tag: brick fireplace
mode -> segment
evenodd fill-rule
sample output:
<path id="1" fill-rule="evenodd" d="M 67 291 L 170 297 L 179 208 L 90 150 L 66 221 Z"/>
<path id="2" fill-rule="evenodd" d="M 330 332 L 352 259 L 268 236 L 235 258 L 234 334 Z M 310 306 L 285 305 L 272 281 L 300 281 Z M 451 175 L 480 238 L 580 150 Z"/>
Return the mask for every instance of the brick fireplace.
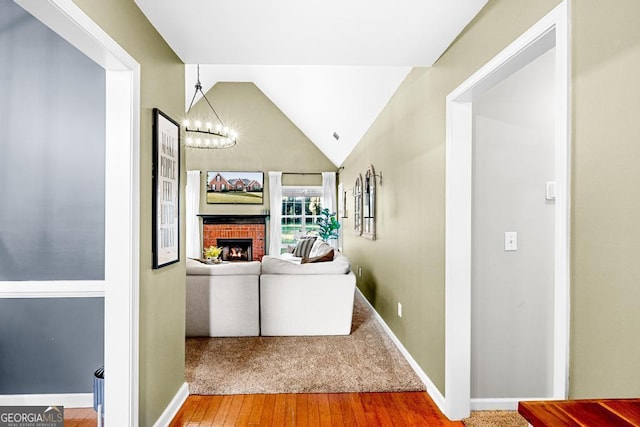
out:
<path id="1" fill-rule="evenodd" d="M 251 260 L 255 260 L 260 261 L 265 253 L 266 229 L 266 215 L 209 215 L 201 214 L 203 221 L 203 248 L 207 248 L 211 246 L 224 246 L 230 241 L 250 241 L 250 246 Z"/>

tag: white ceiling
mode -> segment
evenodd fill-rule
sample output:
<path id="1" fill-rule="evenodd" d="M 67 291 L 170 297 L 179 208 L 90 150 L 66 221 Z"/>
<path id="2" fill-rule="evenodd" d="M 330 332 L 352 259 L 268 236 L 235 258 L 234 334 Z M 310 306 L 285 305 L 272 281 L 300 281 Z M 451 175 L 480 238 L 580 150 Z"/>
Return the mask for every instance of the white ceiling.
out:
<path id="1" fill-rule="evenodd" d="M 413 66 L 431 66 L 488 0 L 326 0 L 322 1 L 300 0 L 134 0 L 143 12 L 185 64 L 201 64 L 201 81 L 205 91 L 220 81 L 253 81 L 336 166 L 340 165 L 367 130 Z M 196 78 L 195 66 L 186 65 L 185 108 L 189 106 Z M 333 137 L 334 131 L 341 136 L 337 142 Z"/>

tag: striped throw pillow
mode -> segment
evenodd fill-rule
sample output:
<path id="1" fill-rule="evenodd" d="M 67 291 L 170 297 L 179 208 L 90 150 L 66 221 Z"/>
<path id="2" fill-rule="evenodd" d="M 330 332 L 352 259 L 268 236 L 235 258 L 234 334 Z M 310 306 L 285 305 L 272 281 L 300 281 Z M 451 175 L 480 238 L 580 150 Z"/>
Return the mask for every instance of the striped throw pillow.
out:
<path id="1" fill-rule="evenodd" d="M 298 257 L 308 257 L 312 247 L 316 239 L 315 237 L 306 237 L 298 240 L 296 247 L 293 253 L 293 256 Z"/>

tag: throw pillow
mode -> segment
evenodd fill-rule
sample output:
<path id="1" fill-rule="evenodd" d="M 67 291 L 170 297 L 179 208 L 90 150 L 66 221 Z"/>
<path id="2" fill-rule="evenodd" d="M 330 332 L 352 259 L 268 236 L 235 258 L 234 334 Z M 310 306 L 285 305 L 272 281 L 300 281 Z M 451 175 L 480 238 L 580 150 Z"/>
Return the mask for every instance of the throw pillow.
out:
<path id="1" fill-rule="evenodd" d="M 311 258 L 304 258 L 301 260 L 301 264 L 312 263 L 328 262 L 333 261 L 334 257 L 334 251 L 332 248 L 330 251 L 323 255 Z"/>
<path id="2" fill-rule="evenodd" d="M 319 256 L 324 255 L 334 248 L 332 248 L 332 246 L 325 242 L 320 239 L 317 239 L 314 244 L 308 256 L 310 258 L 316 257 Z"/>
<path id="3" fill-rule="evenodd" d="M 296 257 L 301 257 L 303 258 L 308 257 L 312 247 L 317 237 L 306 237 L 298 240 L 296 247 L 292 255 Z"/>

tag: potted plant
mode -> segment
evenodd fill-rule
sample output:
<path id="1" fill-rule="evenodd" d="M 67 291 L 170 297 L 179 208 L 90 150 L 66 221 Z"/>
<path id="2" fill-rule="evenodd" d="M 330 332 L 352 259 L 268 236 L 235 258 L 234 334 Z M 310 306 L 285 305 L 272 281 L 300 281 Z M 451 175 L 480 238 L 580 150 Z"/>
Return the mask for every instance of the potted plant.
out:
<path id="1" fill-rule="evenodd" d="M 211 246 L 205 250 L 205 258 L 208 262 L 217 263 L 221 262 L 220 258 L 219 257 L 223 250 L 221 247 Z"/>
<path id="2" fill-rule="evenodd" d="M 318 233 L 321 239 L 325 242 L 332 239 L 337 239 L 339 235 L 340 224 L 337 219 L 335 212 L 331 213 L 327 207 L 321 210 L 318 220 L 319 229 Z"/>

